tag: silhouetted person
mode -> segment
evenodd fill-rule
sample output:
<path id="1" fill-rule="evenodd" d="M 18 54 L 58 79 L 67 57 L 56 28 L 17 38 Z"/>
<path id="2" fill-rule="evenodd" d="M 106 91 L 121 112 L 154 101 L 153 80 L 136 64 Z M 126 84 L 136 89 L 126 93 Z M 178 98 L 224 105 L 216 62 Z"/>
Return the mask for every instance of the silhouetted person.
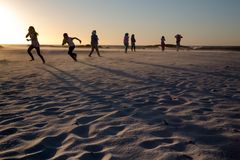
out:
<path id="1" fill-rule="evenodd" d="M 76 37 L 69 37 L 67 33 L 64 33 L 63 35 L 64 39 L 63 40 L 62 45 L 65 45 L 67 43 L 69 47 L 69 49 L 68 53 L 72 58 L 74 61 L 77 61 L 77 54 L 75 53 L 73 53 L 74 48 L 75 50 L 75 45 L 73 41 L 75 39 L 79 41 L 81 45 L 81 40 Z"/>
<path id="2" fill-rule="evenodd" d="M 31 41 L 31 45 L 29 46 L 28 51 L 27 51 L 31 58 L 30 62 L 31 61 L 34 61 L 34 58 L 31 52 L 33 48 L 34 49 L 35 48 L 37 52 L 37 53 L 41 59 L 44 64 L 45 62 L 45 61 L 43 57 L 40 52 L 40 45 L 38 41 L 38 37 L 37 39 L 38 33 L 34 30 L 36 29 L 32 26 L 30 26 L 28 30 L 28 35 L 27 33 L 26 38 L 29 37 L 31 38 L 26 40 L 29 41 Z"/>
<path id="3" fill-rule="evenodd" d="M 165 42 L 166 40 L 164 36 L 162 36 L 161 41 L 161 45 L 162 51 L 165 51 L 165 46 L 166 46 Z"/>
<path id="4" fill-rule="evenodd" d="M 175 36 L 176 40 L 176 47 L 177 51 L 179 51 L 181 44 L 180 46 L 181 39 L 184 37 L 182 35 L 178 34 Z"/>
<path id="5" fill-rule="evenodd" d="M 133 51 L 136 52 L 136 41 L 135 36 L 136 35 L 132 34 L 131 39 L 131 49 L 132 53 Z"/>
<path id="6" fill-rule="evenodd" d="M 91 47 L 92 47 L 91 51 L 89 55 L 90 58 L 91 56 L 94 51 L 95 49 L 97 53 L 100 58 L 101 56 L 99 52 L 99 50 L 98 43 L 99 39 L 97 35 L 96 30 L 94 30 L 92 31 L 91 40 Z"/>
<path id="7" fill-rule="evenodd" d="M 123 44 L 124 42 L 125 49 L 125 53 L 127 53 L 129 45 L 129 34 L 127 32 L 124 37 Z"/>

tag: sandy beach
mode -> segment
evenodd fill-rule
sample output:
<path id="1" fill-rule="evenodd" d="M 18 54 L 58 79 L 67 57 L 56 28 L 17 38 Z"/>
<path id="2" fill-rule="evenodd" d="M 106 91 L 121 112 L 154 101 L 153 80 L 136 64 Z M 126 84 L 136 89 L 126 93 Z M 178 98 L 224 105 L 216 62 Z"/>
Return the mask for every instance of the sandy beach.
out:
<path id="1" fill-rule="evenodd" d="M 100 59 L 94 52 L 92 59 L 88 57 L 89 50 L 76 50 L 78 57 L 78 62 L 74 62 L 67 54 L 67 48 L 41 48 L 47 64 L 42 64 L 40 59 L 34 51 L 35 62 L 29 62 L 30 56 L 26 53 L 27 48 L 0 48 L 0 159 L 5 160 L 21 159 L 26 160 L 43 160 L 47 159 L 56 160 L 74 159 L 85 160 L 240 160 L 240 52 L 228 51 L 182 51 L 178 53 L 173 50 L 163 53 L 159 50 L 140 50 L 135 53 L 130 52 L 126 54 L 121 50 L 102 50 Z"/>

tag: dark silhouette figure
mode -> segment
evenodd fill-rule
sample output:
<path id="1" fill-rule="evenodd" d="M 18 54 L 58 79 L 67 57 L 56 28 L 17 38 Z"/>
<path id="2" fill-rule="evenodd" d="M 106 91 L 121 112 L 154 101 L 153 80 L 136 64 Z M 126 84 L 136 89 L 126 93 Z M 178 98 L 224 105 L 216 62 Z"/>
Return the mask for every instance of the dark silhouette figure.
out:
<path id="1" fill-rule="evenodd" d="M 127 32 L 124 37 L 123 44 L 124 42 L 125 49 L 125 53 L 127 53 L 129 45 L 129 34 Z"/>
<path id="2" fill-rule="evenodd" d="M 64 33 L 63 35 L 64 39 L 63 40 L 62 45 L 65 45 L 67 43 L 69 47 L 68 55 L 69 54 L 75 62 L 76 60 L 77 62 L 77 55 L 78 54 L 74 53 L 73 52 L 75 48 L 75 45 L 73 41 L 75 39 L 79 41 L 81 45 L 81 40 L 76 37 L 69 37 L 67 33 Z"/>
<path id="3" fill-rule="evenodd" d="M 136 35 L 132 34 L 131 39 L 131 49 L 132 53 L 133 51 L 136 52 L 136 41 L 135 36 Z"/>
<path id="4" fill-rule="evenodd" d="M 97 35 L 96 30 L 94 30 L 92 31 L 91 40 L 91 47 L 92 47 L 91 51 L 89 55 L 90 58 L 91 56 L 94 51 L 95 49 L 97 53 L 100 58 L 101 56 L 99 52 L 99 50 L 98 43 L 99 39 Z"/>
<path id="5" fill-rule="evenodd" d="M 166 46 L 165 42 L 166 40 L 164 36 L 162 36 L 161 41 L 161 45 L 162 51 L 165 51 L 165 46 Z"/>
<path id="6" fill-rule="evenodd" d="M 184 37 L 182 35 L 178 34 L 175 36 L 176 40 L 176 47 L 177 51 L 179 51 L 181 44 L 180 45 L 181 39 Z"/>
<path id="7" fill-rule="evenodd" d="M 38 41 L 38 37 L 37 39 L 38 33 L 34 30 L 36 29 L 32 26 L 30 26 L 28 30 L 28 35 L 27 33 L 26 38 L 30 37 L 31 38 L 26 40 L 29 41 L 31 41 L 31 45 L 29 46 L 28 51 L 27 51 L 31 58 L 30 62 L 31 61 L 34 61 L 34 58 L 31 52 L 33 48 L 34 49 L 35 48 L 39 57 L 40 57 L 44 65 L 45 61 L 42 55 L 41 54 L 40 49 L 40 45 Z"/>

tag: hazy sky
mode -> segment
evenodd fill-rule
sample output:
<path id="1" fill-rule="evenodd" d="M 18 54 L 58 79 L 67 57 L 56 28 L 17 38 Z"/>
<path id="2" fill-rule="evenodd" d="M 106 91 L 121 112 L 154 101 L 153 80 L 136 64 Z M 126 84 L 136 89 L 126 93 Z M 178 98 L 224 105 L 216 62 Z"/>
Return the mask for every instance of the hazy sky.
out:
<path id="1" fill-rule="evenodd" d="M 130 34 L 135 33 L 138 44 L 158 44 L 162 35 L 165 35 L 167 43 L 175 43 L 174 35 L 178 33 L 182 34 L 184 38 L 182 43 L 186 45 L 240 45 L 240 0 L 0 0 L 0 8 L 1 20 L 5 23 L 1 23 L 0 34 L 0 43 L 27 43 L 24 36 L 27 32 L 28 26 L 33 25 L 39 33 L 39 40 L 41 44 L 61 44 L 62 40 L 62 35 L 65 31 L 71 36 L 78 36 L 83 42 L 83 44 L 89 44 L 91 31 L 97 29 L 101 44 L 122 44 L 123 34 L 129 32 Z"/>

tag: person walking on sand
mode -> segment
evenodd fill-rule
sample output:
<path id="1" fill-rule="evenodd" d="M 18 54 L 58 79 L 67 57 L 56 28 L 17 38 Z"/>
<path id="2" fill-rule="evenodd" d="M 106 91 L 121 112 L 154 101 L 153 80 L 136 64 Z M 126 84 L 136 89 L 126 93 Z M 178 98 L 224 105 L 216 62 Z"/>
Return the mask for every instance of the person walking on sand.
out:
<path id="1" fill-rule="evenodd" d="M 98 43 L 99 39 L 97 35 L 96 30 L 94 30 L 92 31 L 91 40 L 91 47 L 92 47 L 91 51 L 89 55 L 90 58 L 91 56 L 94 51 L 95 49 L 97 53 L 100 58 L 101 56 L 99 52 L 99 50 Z"/>
<path id="2" fill-rule="evenodd" d="M 166 40 L 164 36 L 162 36 L 161 39 L 161 46 L 163 53 L 165 50 L 165 46 L 166 46 L 165 42 Z"/>
<path id="3" fill-rule="evenodd" d="M 176 36 L 175 34 L 176 42 L 176 47 L 177 51 L 179 51 L 181 44 L 180 46 L 181 39 L 184 37 L 182 35 L 178 34 Z"/>
<path id="4" fill-rule="evenodd" d="M 129 35 L 130 34 L 126 33 L 125 34 L 123 42 L 125 47 L 125 53 L 127 53 L 129 45 Z"/>
<path id="5" fill-rule="evenodd" d="M 31 52 L 33 50 L 31 49 L 36 49 L 38 55 L 41 59 L 44 65 L 45 61 L 42 55 L 41 54 L 40 49 L 40 45 L 38 41 L 38 37 L 37 39 L 38 33 L 34 30 L 36 29 L 32 26 L 30 26 L 28 30 L 28 35 L 27 33 L 26 38 L 30 37 L 31 38 L 26 40 L 29 41 L 31 41 L 31 45 L 29 47 L 27 51 L 31 58 L 30 62 L 31 61 L 34 61 L 34 58 Z"/>
<path id="6" fill-rule="evenodd" d="M 73 52 L 75 48 L 75 45 L 73 41 L 74 39 L 75 41 L 75 39 L 79 41 L 81 45 L 81 40 L 76 37 L 69 37 L 67 33 L 65 33 L 63 34 L 64 40 L 63 38 L 62 46 L 66 44 L 67 43 L 69 47 L 69 49 L 68 53 L 72 58 L 74 61 L 77 61 L 77 55 L 78 54 L 74 53 Z"/>
<path id="7" fill-rule="evenodd" d="M 131 49 L 132 53 L 133 51 L 136 52 L 136 41 L 135 36 L 136 35 L 132 34 L 131 39 Z"/>

